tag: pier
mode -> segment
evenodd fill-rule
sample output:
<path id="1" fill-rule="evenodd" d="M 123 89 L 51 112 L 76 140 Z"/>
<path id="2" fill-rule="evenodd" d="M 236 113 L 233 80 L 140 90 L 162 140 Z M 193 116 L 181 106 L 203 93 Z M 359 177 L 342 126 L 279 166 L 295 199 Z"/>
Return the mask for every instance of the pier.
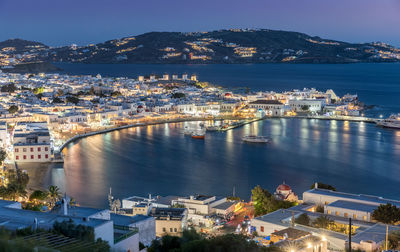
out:
<path id="1" fill-rule="evenodd" d="M 219 129 L 219 131 L 225 132 L 226 131 L 240 127 L 245 126 L 243 125 L 249 124 L 260 120 L 267 119 L 265 118 L 259 118 L 255 119 L 247 119 L 242 121 L 238 121 L 240 122 L 227 126 L 229 127 Z"/>

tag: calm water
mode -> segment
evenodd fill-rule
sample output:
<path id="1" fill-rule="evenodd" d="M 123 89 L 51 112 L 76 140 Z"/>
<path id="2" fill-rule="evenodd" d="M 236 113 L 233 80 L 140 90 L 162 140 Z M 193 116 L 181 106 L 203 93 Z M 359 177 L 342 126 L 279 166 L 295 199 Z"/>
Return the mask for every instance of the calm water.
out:
<path id="1" fill-rule="evenodd" d="M 230 195 L 234 186 L 238 195 L 248 199 L 252 187 L 258 184 L 272 191 L 284 179 L 299 195 L 315 181 L 329 183 L 344 191 L 371 194 L 400 199 L 399 191 L 400 179 L 400 131 L 379 128 L 372 124 L 345 122 L 293 119 L 271 119 L 251 124 L 225 133 L 209 133 L 204 141 L 192 139 L 182 134 L 184 123 L 168 124 L 128 129 L 82 139 L 66 148 L 64 168 L 52 169 L 52 182 L 64 189 L 83 205 L 106 207 L 107 203 L 106 196 L 111 185 L 116 197 L 123 198 L 132 195 L 163 195 L 174 194 L 185 195 L 196 193 Z M 226 86 L 248 86 L 256 90 L 286 90 L 294 88 L 311 87 L 322 89 L 333 88 L 338 94 L 357 93 L 365 103 L 381 105 L 368 113 L 375 115 L 400 112 L 400 64 L 309 65 L 192 65 L 82 65 L 60 64 L 70 74 L 101 74 L 105 76 L 135 76 L 139 74 L 183 72 L 197 73 L 201 79 Z M 246 144 L 241 141 L 241 137 L 247 134 L 269 135 L 274 141 L 269 145 Z"/>

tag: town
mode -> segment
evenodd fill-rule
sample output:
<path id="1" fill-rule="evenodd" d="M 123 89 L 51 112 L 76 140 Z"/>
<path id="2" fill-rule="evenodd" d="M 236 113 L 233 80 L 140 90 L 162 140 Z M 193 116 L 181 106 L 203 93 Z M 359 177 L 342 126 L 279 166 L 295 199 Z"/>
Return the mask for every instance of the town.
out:
<path id="1" fill-rule="evenodd" d="M 120 200 L 113 197 L 111 189 L 109 195 L 109 209 L 98 209 L 82 207 L 70 197 L 62 193 L 55 184 L 44 190 L 26 190 L 30 178 L 27 172 L 18 168 L 20 164 L 63 162 L 62 148 L 79 138 L 125 128 L 154 124 L 187 121 L 204 121 L 203 133 L 189 131 L 193 138 L 205 139 L 207 131 L 226 131 L 254 121 L 277 117 L 290 118 L 311 118 L 371 122 L 377 120 L 363 116 L 367 105 L 360 102 L 357 95 L 347 94 L 341 97 L 332 90 L 319 91 L 315 89 L 292 90 L 283 92 L 254 92 L 243 90 L 234 91 L 205 82 L 201 82 L 195 74 L 171 74 L 140 76 L 136 79 L 95 76 L 73 76 L 58 74 L 26 74 L 0 73 L 1 99 L 0 133 L 1 161 L 3 166 L 0 193 L 0 217 L 4 220 L 1 225 L 15 239 L 24 239 L 44 247 L 61 250 L 73 247 L 80 251 L 113 249 L 117 251 L 150 251 L 173 237 L 196 236 L 199 242 L 206 238 L 211 241 L 217 237 L 231 239 L 232 233 L 248 246 L 286 251 L 341 251 L 350 246 L 354 249 L 366 251 L 375 251 L 386 246 L 397 248 L 392 238 L 400 239 L 398 226 L 400 201 L 373 196 L 339 192 L 332 186 L 317 183 L 300 197 L 284 182 L 271 193 L 257 185 L 251 192 L 251 200 L 247 202 L 233 195 L 228 196 L 206 195 L 172 196 L 132 196 Z M 382 211 L 393 219 L 379 218 Z M 390 233 L 390 243 L 386 237 Z"/>
<path id="2" fill-rule="evenodd" d="M 172 74 L 141 76 L 136 79 L 95 76 L 74 76 L 55 74 L 22 74 L 0 73 L 1 101 L 0 120 L 1 124 L 0 145 L 7 153 L 5 163 L 9 164 L 29 162 L 62 162 L 62 150 L 66 144 L 79 138 L 112 130 L 149 124 L 202 120 L 207 122 L 206 130 L 227 130 L 257 120 L 273 117 L 296 117 L 373 122 L 376 120 L 362 116 L 366 106 L 358 100 L 358 96 L 347 94 L 339 98 L 333 90 L 320 91 L 313 89 L 294 90 L 283 92 L 251 92 L 247 90 L 240 90 L 236 92 L 204 82 L 200 82 L 195 74 Z M 219 123 L 212 122 L 216 120 L 223 120 Z"/>
<path id="3" fill-rule="evenodd" d="M 397 251 L 400 238 L 400 229 L 397 225 L 400 220 L 400 201 L 375 196 L 338 192 L 333 186 L 320 183 L 315 183 L 310 190 L 305 191 L 300 199 L 290 186 L 283 182 L 271 193 L 257 185 L 251 192 L 251 199 L 248 203 L 235 196 L 226 197 L 203 195 L 177 196 L 131 196 L 121 200 L 113 198 L 111 188 L 109 195 L 109 209 L 98 209 L 78 206 L 69 196 L 61 194 L 55 186 L 50 187 L 48 192 L 35 192 L 26 200 L 22 202 L 6 200 L 0 200 L 0 215 L 2 219 L 1 226 L 14 244 L 24 241 L 39 247 L 60 251 L 98 251 L 153 251 L 176 249 L 187 246 L 207 246 L 210 250 L 222 246 L 228 249 L 239 244 L 248 251 L 322 251 L 343 251 L 350 248 L 357 251 L 376 251 L 392 249 Z M 34 210 L 33 206 L 44 205 L 50 200 L 50 209 Z"/>

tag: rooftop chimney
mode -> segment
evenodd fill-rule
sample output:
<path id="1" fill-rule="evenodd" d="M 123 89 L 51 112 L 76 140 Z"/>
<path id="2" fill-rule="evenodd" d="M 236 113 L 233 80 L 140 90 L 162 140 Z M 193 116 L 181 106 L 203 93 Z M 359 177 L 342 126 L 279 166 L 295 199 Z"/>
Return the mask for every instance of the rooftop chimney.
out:
<path id="1" fill-rule="evenodd" d="M 65 216 L 69 215 L 68 214 L 68 210 L 67 201 L 64 197 L 62 200 L 63 214 Z"/>

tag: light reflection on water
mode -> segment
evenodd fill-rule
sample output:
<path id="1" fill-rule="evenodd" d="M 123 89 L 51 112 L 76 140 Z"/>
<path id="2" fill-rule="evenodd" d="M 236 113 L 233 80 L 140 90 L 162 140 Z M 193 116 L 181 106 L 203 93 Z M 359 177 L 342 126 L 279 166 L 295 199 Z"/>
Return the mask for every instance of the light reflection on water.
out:
<path id="1" fill-rule="evenodd" d="M 62 168 L 52 172 L 53 182 L 63 188 L 81 204 L 98 207 L 106 207 L 108 190 L 111 185 L 116 197 L 120 198 L 132 195 L 184 195 L 195 193 L 218 195 L 229 195 L 235 185 L 237 195 L 248 199 L 252 187 L 258 184 L 272 191 L 284 180 L 299 194 L 308 188 L 313 182 L 318 181 L 335 185 L 340 190 L 358 193 L 366 193 L 396 198 L 400 179 L 400 131 L 379 128 L 372 124 L 351 122 L 297 119 L 272 119 L 253 123 L 231 131 L 207 133 L 205 140 L 197 140 L 182 134 L 185 126 L 195 127 L 200 122 L 189 122 L 138 127 L 85 138 L 70 146 L 65 151 L 64 173 Z M 241 137 L 250 134 L 271 136 L 273 143 L 266 145 L 242 143 Z"/>

